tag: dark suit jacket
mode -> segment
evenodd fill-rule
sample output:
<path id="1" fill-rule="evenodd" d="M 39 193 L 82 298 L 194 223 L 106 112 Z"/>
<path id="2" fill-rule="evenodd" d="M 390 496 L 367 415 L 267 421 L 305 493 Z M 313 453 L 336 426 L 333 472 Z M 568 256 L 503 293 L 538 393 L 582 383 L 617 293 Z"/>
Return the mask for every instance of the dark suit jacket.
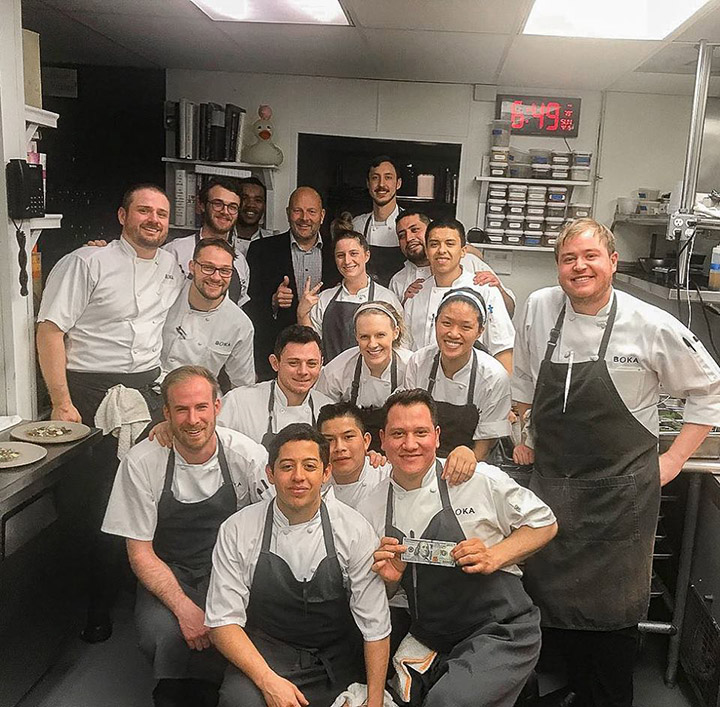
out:
<path id="1" fill-rule="evenodd" d="M 276 337 L 282 329 L 297 322 L 296 310 L 299 301 L 292 264 L 290 231 L 275 236 L 259 239 L 251 243 L 246 257 L 250 268 L 249 302 L 245 305 L 244 309 L 253 322 L 255 329 L 255 365 L 259 380 L 267 380 L 275 377 L 267 358 L 273 350 Z M 341 279 L 334 260 L 334 255 L 329 239 L 325 238 L 322 247 L 322 280 L 325 288 L 337 285 Z M 279 308 L 276 317 L 273 316 L 272 297 L 287 274 L 294 297 L 291 308 Z"/>

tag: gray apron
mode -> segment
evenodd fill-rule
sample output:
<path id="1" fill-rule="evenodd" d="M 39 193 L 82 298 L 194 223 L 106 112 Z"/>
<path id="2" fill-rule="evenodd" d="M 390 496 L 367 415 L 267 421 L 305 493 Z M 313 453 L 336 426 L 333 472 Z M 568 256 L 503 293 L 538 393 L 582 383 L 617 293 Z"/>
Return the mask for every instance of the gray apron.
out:
<path id="1" fill-rule="evenodd" d="M 529 487 L 551 507 L 557 517 L 559 529 L 556 539 L 526 561 L 525 577 L 527 590 L 541 609 L 543 627 L 585 630 L 613 630 L 632 626 L 645 617 L 648 608 L 652 557 L 660 494 L 657 440 L 626 408 L 611 379 L 605 358 L 617 311 L 617 301 L 614 297 L 598 353 L 593 360 L 572 365 L 550 361 L 564 324 L 564 305 L 551 333 L 538 377 L 531 413 L 535 440 L 535 461 Z M 567 400 L 565 390 L 570 376 Z"/>
<path id="2" fill-rule="evenodd" d="M 378 283 L 387 287 L 392 276 L 401 270 L 405 262 L 405 258 L 399 246 L 383 246 L 369 245 L 371 255 L 368 265 L 368 271 Z M 372 211 L 366 220 L 362 235 L 367 239 L 372 219 Z M 399 210 L 398 219 L 403 211 Z"/>
<path id="3" fill-rule="evenodd" d="M 339 302 L 338 298 L 343 286 L 340 285 L 328 304 L 323 317 L 322 328 L 323 363 L 326 364 L 342 352 L 356 345 L 356 340 L 354 332 L 354 317 L 355 313 L 362 303 L 358 302 Z M 375 282 L 369 277 L 369 286 L 368 301 L 374 301 L 375 293 Z"/>
<path id="4" fill-rule="evenodd" d="M 261 443 L 269 452 L 269 446 L 271 442 L 277 434 L 273 430 L 274 405 L 275 399 L 275 392 L 276 380 L 272 380 L 271 384 L 267 410 L 268 420 L 266 431 L 261 439 Z M 316 420 L 313 399 L 312 400 L 311 392 L 308 392 L 309 404 L 312 422 L 310 424 L 314 427 Z"/>

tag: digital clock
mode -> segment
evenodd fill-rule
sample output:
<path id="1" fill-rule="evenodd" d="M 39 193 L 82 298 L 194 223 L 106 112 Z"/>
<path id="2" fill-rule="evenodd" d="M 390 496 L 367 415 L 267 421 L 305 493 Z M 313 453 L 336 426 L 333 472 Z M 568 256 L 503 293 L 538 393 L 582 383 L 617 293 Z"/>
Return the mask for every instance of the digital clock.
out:
<path id="1" fill-rule="evenodd" d="M 496 118 L 511 119 L 511 133 L 515 135 L 523 135 L 557 137 L 574 137 L 578 136 L 581 98 L 537 96 L 523 96 L 508 94 L 496 96 Z"/>

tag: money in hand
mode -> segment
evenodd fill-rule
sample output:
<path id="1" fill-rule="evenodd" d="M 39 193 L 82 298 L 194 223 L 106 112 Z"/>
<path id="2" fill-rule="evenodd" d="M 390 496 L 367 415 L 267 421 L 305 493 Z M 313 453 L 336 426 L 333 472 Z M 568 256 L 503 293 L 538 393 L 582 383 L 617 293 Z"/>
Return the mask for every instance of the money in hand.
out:
<path id="1" fill-rule="evenodd" d="M 451 555 L 451 550 L 457 545 L 454 542 L 419 538 L 413 538 L 403 537 L 403 543 L 408 549 L 402 554 L 401 559 L 407 562 L 431 565 L 447 566 L 451 567 L 455 565 L 455 561 Z"/>

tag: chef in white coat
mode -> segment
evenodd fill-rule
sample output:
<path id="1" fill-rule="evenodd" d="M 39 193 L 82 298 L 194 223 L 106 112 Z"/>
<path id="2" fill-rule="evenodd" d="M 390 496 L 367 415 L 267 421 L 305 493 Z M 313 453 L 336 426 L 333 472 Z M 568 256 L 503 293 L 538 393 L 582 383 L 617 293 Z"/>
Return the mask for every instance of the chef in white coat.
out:
<path id="1" fill-rule="evenodd" d="M 196 246 L 189 267 L 191 278 L 169 312 L 163 330 L 163 343 L 161 362 L 163 376 L 181 365 L 201 365 L 208 368 L 216 377 L 224 367 L 231 387 L 255 384 L 254 351 L 253 342 L 254 328 L 249 318 L 227 295 L 236 255 L 232 246 L 224 239 L 201 239 Z"/>
<path id="2" fill-rule="evenodd" d="M 511 409 L 510 377 L 500 362 L 485 352 L 474 347 L 481 334 L 487 314 L 486 305 L 481 295 L 472 288 L 457 288 L 446 292 L 439 306 L 435 322 L 436 343 L 414 353 L 407 364 L 404 388 L 424 388 L 431 394 L 437 405 L 441 434 L 439 456 L 446 457 L 451 450 L 461 445 L 472 448 L 478 461 L 483 461 L 497 438 L 510 435 L 511 427 L 508 419 Z"/>
<path id="3" fill-rule="evenodd" d="M 514 458 L 523 463 L 535 462 L 530 487 L 557 512 L 560 532 L 552 544 L 527 561 L 525 586 L 541 610 L 544 641 L 559 648 L 568 661 L 570 685 L 582 707 L 631 707 L 633 699 L 632 677 L 638 625 L 648 609 L 653 547 L 660 499 L 660 486 L 672 480 L 711 429 L 720 422 L 720 369 L 695 335 L 670 314 L 613 288 L 611 281 L 619 260 L 611 230 L 589 218 L 573 221 L 560 235 L 555 248 L 559 285 L 531 293 L 519 318 L 512 392 L 521 413 L 530 410 L 532 441 L 516 448 Z M 670 449 L 658 458 L 658 404 L 660 385 L 666 394 L 686 399 L 683 427 Z"/>
<path id="4" fill-rule="evenodd" d="M 211 555 L 220 524 L 239 509 L 260 499 L 254 492 L 264 474 L 267 455 L 263 447 L 237 432 L 215 426 L 220 405 L 217 381 L 206 368 L 189 365 L 173 370 L 161 385 L 165 414 L 174 433 L 174 444 L 170 450 L 146 439 L 133 447 L 120 464 L 102 526 L 104 532 L 125 538 L 130 564 L 139 581 L 135 611 L 141 649 L 153 665 L 153 675 L 158 682 L 152 694 L 156 707 L 208 706 L 216 704 L 218 688 L 225 668 L 225 660 L 209 645 L 208 630 L 204 625 L 204 607 L 211 567 Z"/>
<path id="5" fill-rule="evenodd" d="M 251 241 L 273 236 L 273 232 L 261 226 L 266 213 L 266 201 L 267 191 L 265 185 L 257 177 L 247 177 L 238 180 L 240 191 L 241 201 L 235 228 L 236 237 L 234 243 L 237 252 L 246 257 Z"/>
<path id="6" fill-rule="evenodd" d="M 426 248 L 432 275 L 423 285 L 419 293 L 404 304 L 406 322 L 410 330 L 415 351 L 435 341 L 435 322 L 438 306 L 444 294 L 451 289 L 466 287 L 476 290 L 482 297 L 487 307 L 487 318 L 480 340 L 490 354 L 499 360 L 510 373 L 512 369 L 512 351 L 515 333 L 513 325 L 498 288 L 487 285 L 474 285 L 472 273 L 466 272 L 460 263 L 465 250 L 466 239 L 464 226 L 454 218 L 433 221 L 427 229 L 426 238 Z"/>
<path id="7" fill-rule="evenodd" d="M 220 707 L 265 707 L 269 705 L 329 707 L 351 682 L 367 683 L 367 707 L 382 707 L 389 651 L 390 617 L 384 585 L 371 570 L 372 556 L 378 540 L 368 522 L 355 510 L 335 499 L 332 490 L 321 496 L 322 486 L 330 478 L 329 449 L 326 440 L 310 425 L 297 423 L 282 429 L 270 444 L 267 473 L 276 490 L 275 498 L 240 511 L 222 525 L 213 555 L 213 569 L 206 610 L 206 625 L 211 628 L 211 640 L 230 662 L 221 690 Z"/>
<path id="8" fill-rule="evenodd" d="M 190 277 L 189 266 L 196 245 L 202 238 L 223 238 L 234 246 L 235 242 L 233 231 L 237 221 L 242 198 L 240 187 L 236 179 L 228 177 L 212 177 L 198 193 L 198 203 L 202 219 L 201 231 L 191 235 L 173 239 L 165 245 L 164 249 L 173 254 L 185 275 Z M 244 254 L 238 251 L 229 288 L 229 298 L 240 307 L 249 301 L 248 292 L 250 273 Z"/>

